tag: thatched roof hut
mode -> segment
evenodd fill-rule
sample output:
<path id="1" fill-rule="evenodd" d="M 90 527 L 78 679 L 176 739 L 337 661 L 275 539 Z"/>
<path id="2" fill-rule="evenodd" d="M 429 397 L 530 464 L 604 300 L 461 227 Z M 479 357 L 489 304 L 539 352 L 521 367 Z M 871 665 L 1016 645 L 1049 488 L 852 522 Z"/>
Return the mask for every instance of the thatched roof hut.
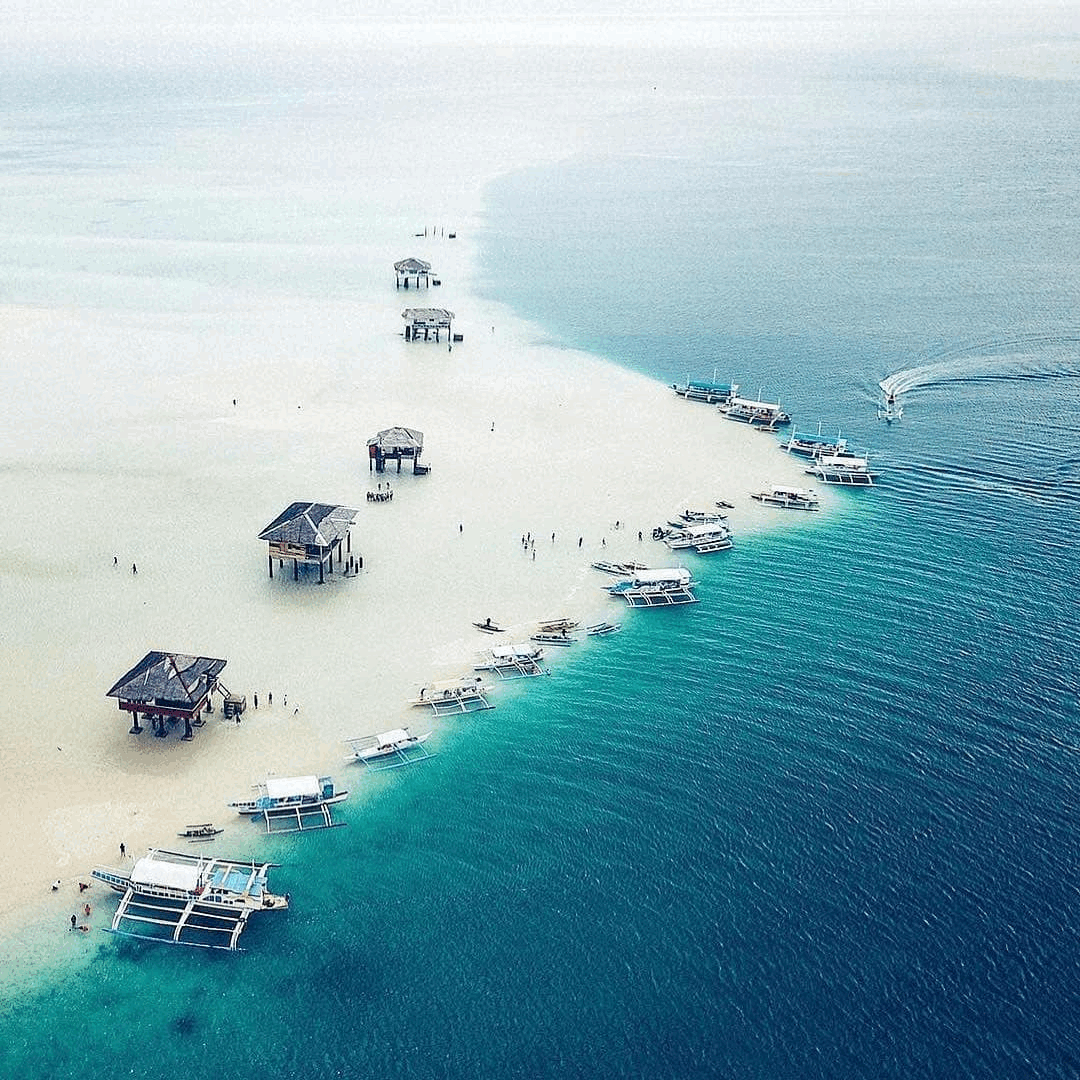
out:
<path id="1" fill-rule="evenodd" d="M 157 735 L 167 735 L 165 725 L 168 720 L 184 719 L 187 739 L 191 737 L 191 721 L 198 722 L 203 710 L 209 707 L 212 692 L 218 687 L 218 676 L 226 665 L 226 660 L 151 650 L 108 690 L 105 695 L 117 698 L 120 710 L 131 713 L 133 717 L 132 733 L 140 733 L 139 714 L 150 717 Z"/>
<path id="2" fill-rule="evenodd" d="M 454 313 L 445 309 L 431 308 L 409 308 L 402 312 L 402 318 L 406 320 L 405 335 L 406 340 L 415 340 L 422 334 L 425 340 L 429 340 L 430 333 L 434 331 L 435 340 L 439 342 L 441 330 L 445 329 L 449 338 Z"/>
<path id="3" fill-rule="evenodd" d="M 431 264 L 423 260 L 411 257 L 397 261 L 394 265 L 396 280 L 396 286 L 409 288 L 411 278 L 418 289 L 422 279 L 425 286 L 431 284 Z"/>
<path id="4" fill-rule="evenodd" d="M 346 544 L 346 551 L 351 550 L 350 528 L 357 514 L 357 509 L 344 506 L 306 502 L 294 502 L 258 534 L 260 540 L 268 541 L 268 554 L 271 579 L 273 575 L 273 559 L 292 559 L 294 566 L 294 580 L 298 577 L 299 563 L 318 563 L 320 570 L 320 583 L 324 582 L 324 569 L 328 566 L 333 573 L 333 558 L 336 551 L 340 560 L 342 539 Z"/>
<path id="5" fill-rule="evenodd" d="M 373 468 L 380 473 L 384 471 L 386 460 L 397 460 L 400 473 L 402 459 L 412 459 L 414 473 L 423 474 L 428 470 L 418 464 L 423 448 L 423 432 L 403 426 L 395 426 L 379 432 L 367 442 L 369 454 L 369 470 Z"/>

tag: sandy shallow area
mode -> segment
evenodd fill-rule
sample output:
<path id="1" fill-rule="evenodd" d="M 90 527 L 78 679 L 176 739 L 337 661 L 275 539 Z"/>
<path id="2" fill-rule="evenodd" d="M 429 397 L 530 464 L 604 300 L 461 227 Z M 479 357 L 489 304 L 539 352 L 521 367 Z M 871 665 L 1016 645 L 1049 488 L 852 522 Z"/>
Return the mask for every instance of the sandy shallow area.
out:
<path id="1" fill-rule="evenodd" d="M 423 684 L 467 673 L 490 639 L 471 624 L 489 617 L 510 629 L 499 641 L 525 640 L 540 620 L 566 616 L 583 622 L 639 616 L 608 597 L 592 559 L 635 560 L 657 567 L 678 562 L 649 532 L 680 509 L 729 500 L 735 537 L 804 517 L 762 508 L 747 496 L 771 481 L 803 483 L 800 464 L 777 451 L 775 440 L 677 397 L 669 388 L 589 355 L 541 344 L 537 331 L 469 292 L 473 250 L 465 238 L 404 241 L 373 258 L 365 290 L 353 304 L 236 302 L 210 315 L 155 315 L 67 309 L 2 308 L 6 339 L 20 362 L 5 373 L 2 391 L 14 405 L 3 458 L 8 492 L 1 588 L 8 681 L 0 812 L 10 824 L 0 930 L 8 938 L 24 919 L 49 906 L 53 879 L 68 905 L 96 862 L 115 863 L 121 841 L 129 853 L 172 844 L 187 823 L 223 823 L 228 854 L 248 854 L 258 834 L 223 805 L 266 776 L 329 771 L 350 781 L 343 739 L 409 724 L 415 731 L 448 723 L 405 704 Z M 219 708 L 192 741 L 129 734 L 130 720 L 104 692 L 151 648 L 226 659 L 221 682 L 250 702 L 242 723 L 224 722 Z M 352 548 L 365 562 L 358 577 L 268 574 L 266 547 L 256 536 L 280 511 L 298 499 L 355 506 Z M 422 430 L 429 475 L 370 473 L 365 441 L 393 424 Z M 460 344 L 403 341 L 401 310 L 418 302 L 456 309 Z M 408 253 L 432 260 L 446 285 L 420 293 L 395 290 L 391 263 Z M 389 480 L 394 500 L 371 504 L 366 493 Z"/>

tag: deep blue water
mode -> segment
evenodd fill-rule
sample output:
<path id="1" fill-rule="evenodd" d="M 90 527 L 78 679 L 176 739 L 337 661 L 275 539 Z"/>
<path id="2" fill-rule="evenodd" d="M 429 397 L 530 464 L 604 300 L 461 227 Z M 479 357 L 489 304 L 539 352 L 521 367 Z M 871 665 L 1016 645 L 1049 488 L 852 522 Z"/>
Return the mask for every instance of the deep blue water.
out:
<path id="1" fill-rule="evenodd" d="M 700 561 L 702 603 L 692 609 L 626 613 L 624 633 L 579 647 L 554 676 L 444 730 L 433 762 L 375 780 L 363 804 L 345 804 L 349 827 L 312 839 L 267 841 L 295 910 L 251 923 L 238 958 L 112 941 L 90 967 L 7 1006 L 0 1020 L 0 1072 L 14 1077 L 227 1075 L 428 1077 L 1063 1078 L 1080 1075 L 1077 926 L 1078 865 L 1077 529 L 1080 506 L 1077 179 L 1075 84 L 888 72 L 835 73 L 811 124 L 742 125 L 719 142 L 659 158 L 596 157 L 508 176 L 491 190 L 482 251 L 487 288 L 563 340 L 668 381 L 713 372 L 780 396 L 799 420 L 838 428 L 869 448 L 886 475 L 879 490 L 851 493 L 840 513 Z M 886 428 L 874 418 L 878 382 L 888 376 L 903 393 L 904 421 Z"/>

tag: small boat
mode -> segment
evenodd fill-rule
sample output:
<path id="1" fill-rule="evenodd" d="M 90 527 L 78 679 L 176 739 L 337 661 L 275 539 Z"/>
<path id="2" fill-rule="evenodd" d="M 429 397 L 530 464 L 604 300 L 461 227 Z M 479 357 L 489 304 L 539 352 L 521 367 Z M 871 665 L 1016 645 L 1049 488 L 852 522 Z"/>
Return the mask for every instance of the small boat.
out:
<path id="1" fill-rule="evenodd" d="M 721 383 L 715 381 L 693 380 L 688 379 L 684 384 L 672 384 L 672 388 L 676 394 L 689 400 L 702 401 L 711 404 L 724 404 L 730 401 L 739 389 L 737 384 Z"/>
<path id="2" fill-rule="evenodd" d="M 591 563 L 591 567 L 606 573 L 617 576 L 625 575 L 640 570 L 647 569 L 644 565 L 637 563 L 619 563 L 600 560 Z"/>
<path id="3" fill-rule="evenodd" d="M 577 642 L 578 638 L 571 636 L 567 630 L 561 631 L 541 631 L 531 636 L 531 640 L 544 644 L 558 646 L 569 646 Z"/>
<path id="4" fill-rule="evenodd" d="M 578 621 L 567 618 L 541 621 L 538 625 L 538 630 L 542 633 L 556 633 L 562 631 L 568 632 L 577 629 L 580 625 Z"/>
<path id="5" fill-rule="evenodd" d="M 408 728 L 398 728 L 374 735 L 345 741 L 353 748 L 353 760 L 379 770 L 396 767 L 432 756 L 423 745 L 431 736 L 431 732 L 418 736 L 412 735 Z"/>
<path id="6" fill-rule="evenodd" d="M 615 624 L 606 621 L 590 625 L 585 629 L 588 636 L 604 636 L 619 631 L 621 628 L 620 624 Z"/>
<path id="7" fill-rule="evenodd" d="M 780 443 L 780 447 L 787 452 L 814 458 L 824 455 L 836 455 L 848 452 L 847 440 L 841 437 L 838 432 L 836 438 L 821 433 L 820 425 L 817 433 L 812 433 L 792 431 L 787 440 Z"/>
<path id="8" fill-rule="evenodd" d="M 703 549 L 710 552 L 730 549 L 733 545 L 730 531 L 725 524 L 718 523 L 703 523 L 684 526 L 682 529 L 673 530 L 664 539 L 665 544 L 672 550 L 691 549 L 703 554 Z"/>
<path id="9" fill-rule="evenodd" d="M 475 676 L 434 683 L 421 688 L 418 696 L 408 703 L 415 707 L 428 707 L 438 715 L 479 711 L 494 708 L 485 695 L 490 691 L 490 686 L 484 683 L 481 676 Z"/>
<path id="10" fill-rule="evenodd" d="M 192 842 L 204 841 L 211 839 L 225 831 L 221 828 L 215 828 L 212 823 L 205 823 L 203 824 L 186 826 L 185 830 L 176 834 L 180 837 L 185 838 Z"/>
<path id="11" fill-rule="evenodd" d="M 698 599 L 691 590 L 694 585 L 690 571 L 683 567 L 637 571 L 633 576 L 609 586 L 607 590 L 611 596 L 624 599 L 630 607 L 651 607 L 695 603 Z"/>
<path id="12" fill-rule="evenodd" d="M 817 493 L 810 489 L 780 485 L 775 485 L 761 492 L 751 493 L 752 498 L 766 505 L 783 508 L 807 510 L 819 510 L 819 499 Z"/>
<path id="13" fill-rule="evenodd" d="M 513 644 L 508 646 L 493 648 L 482 655 L 474 670 L 491 672 L 500 679 L 509 679 L 545 675 L 549 673 L 540 663 L 544 651 L 539 645 Z"/>
<path id="14" fill-rule="evenodd" d="M 774 429 L 778 426 L 791 423 L 791 416 L 781 410 L 779 402 L 773 403 L 758 399 L 748 399 L 733 396 L 728 403 L 718 406 L 719 410 L 726 418 L 754 426 L 761 426 L 767 429 Z"/>
<path id="15" fill-rule="evenodd" d="M 881 382 L 880 386 L 883 396 L 877 410 L 877 416 L 879 420 L 884 420 L 888 423 L 900 420 L 903 415 L 903 407 L 897 401 L 895 391 L 887 390 L 885 384 Z"/>
<path id="16" fill-rule="evenodd" d="M 682 527 L 687 524 L 712 524 L 726 522 L 728 516 L 718 510 L 713 511 L 688 509 L 680 512 L 678 526 Z"/>
<path id="17" fill-rule="evenodd" d="M 807 473 L 816 477 L 820 483 L 843 486 L 873 486 L 881 473 L 871 470 L 867 457 L 850 454 L 824 456 L 819 458 L 814 465 L 806 469 Z"/>
<path id="18" fill-rule="evenodd" d="M 504 633 L 505 629 L 492 622 L 493 621 L 489 618 L 482 622 L 473 622 L 474 627 L 486 633 Z"/>
<path id="19" fill-rule="evenodd" d="M 349 791 L 338 791 L 331 777 L 310 775 L 294 777 L 268 777 L 265 782 L 254 785 L 251 797 L 230 802 L 225 804 L 239 813 L 264 818 L 268 832 L 299 831 L 306 829 L 328 827 L 339 824 L 333 821 L 330 808 L 348 798 Z M 286 827 L 275 827 L 283 821 Z"/>

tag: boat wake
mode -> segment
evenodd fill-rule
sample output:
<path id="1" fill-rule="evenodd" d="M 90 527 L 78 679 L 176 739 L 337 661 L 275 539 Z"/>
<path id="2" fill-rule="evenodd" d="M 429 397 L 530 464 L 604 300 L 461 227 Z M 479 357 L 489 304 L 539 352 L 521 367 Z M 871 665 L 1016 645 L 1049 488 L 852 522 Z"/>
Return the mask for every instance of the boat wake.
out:
<path id="1" fill-rule="evenodd" d="M 965 344 L 943 350 L 926 363 L 890 374 L 878 384 L 886 396 L 951 384 L 990 381 L 1071 378 L 1080 377 L 1080 332 L 1062 334 L 1021 334 L 1010 337 Z"/>

